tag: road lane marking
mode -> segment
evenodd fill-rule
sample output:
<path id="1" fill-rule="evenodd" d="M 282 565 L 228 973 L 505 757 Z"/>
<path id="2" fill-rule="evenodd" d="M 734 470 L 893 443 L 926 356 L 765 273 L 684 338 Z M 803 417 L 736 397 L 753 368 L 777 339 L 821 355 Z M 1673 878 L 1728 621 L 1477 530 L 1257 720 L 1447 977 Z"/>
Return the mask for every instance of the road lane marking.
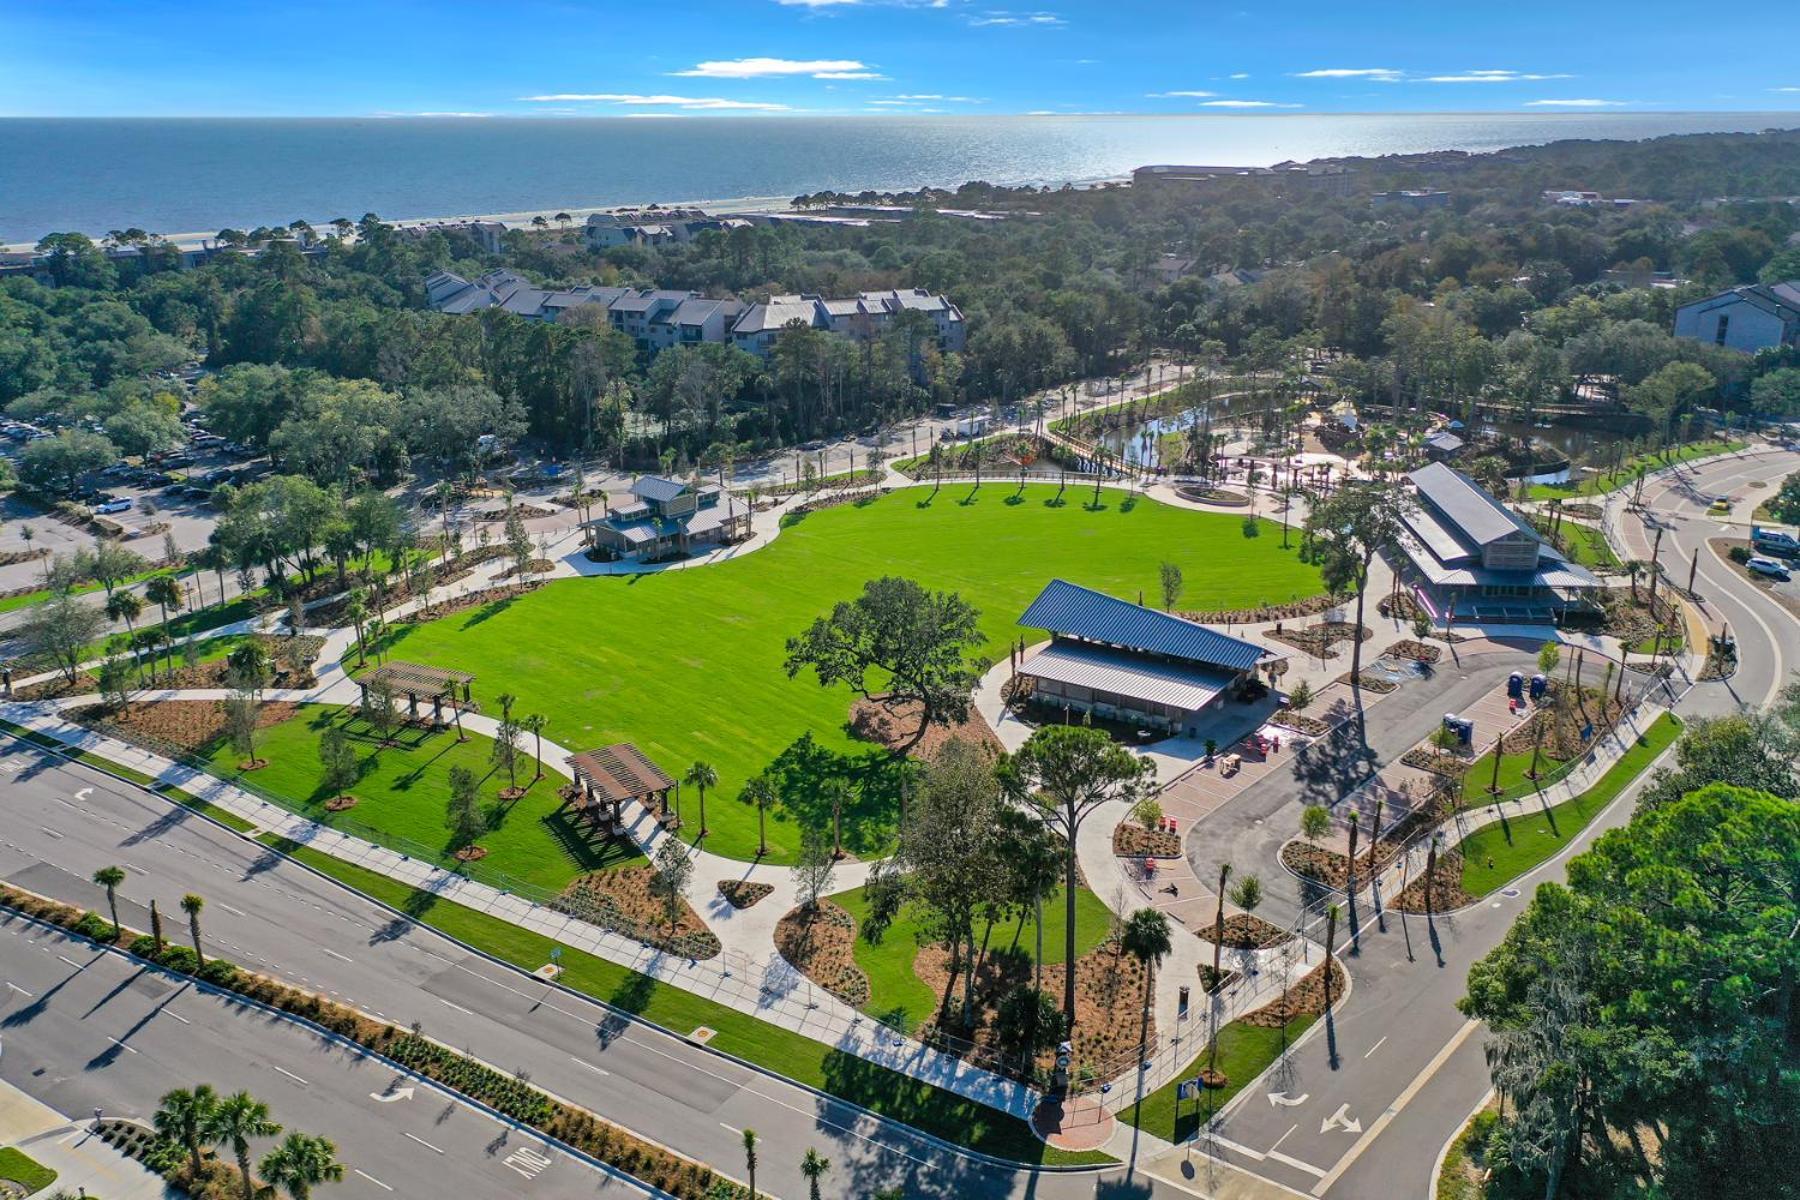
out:
<path id="1" fill-rule="evenodd" d="M 66 964 L 79 970 L 85 969 L 84 964 L 79 963 L 63 955 L 59 954 L 55 956 Z"/>
<path id="2" fill-rule="evenodd" d="M 1294 1123 L 1269 1149 L 1272 1154 L 1288 1136 L 1298 1129 L 1298 1123 Z"/>
<path id="3" fill-rule="evenodd" d="M 409 1132 L 402 1131 L 403 1136 L 415 1142 L 440 1155 L 445 1154 L 442 1150 Z"/>
<path id="4" fill-rule="evenodd" d="M 473 1016 L 475 1015 L 470 1009 L 440 997 L 436 997 L 440 1003 L 457 1011 Z"/>
<path id="5" fill-rule="evenodd" d="M 390 1192 L 394 1191 L 393 1187 L 359 1169 L 353 1168 L 354 1173 L 362 1177 L 372 1183 Z"/>
<path id="6" fill-rule="evenodd" d="M 26 990 L 8 981 L 6 986 L 12 990 L 29 999 L 34 997 L 34 993 Z"/>
<path id="7" fill-rule="evenodd" d="M 723 1122 L 719 1122 L 720 1127 L 735 1135 L 741 1136 L 743 1132 L 740 1128 L 734 1127 Z"/>
<path id="8" fill-rule="evenodd" d="M 295 1081 L 303 1086 L 307 1086 L 307 1081 L 303 1078 L 277 1065 L 271 1064 L 272 1069 Z"/>
<path id="9" fill-rule="evenodd" d="M 1481 1025 L 1480 1021 L 1470 1020 L 1464 1023 L 1391 1104 L 1371 1125 L 1312 1190 L 1313 1196 L 1322 1196 L 1344 1173 L 1442 1067 L 1454 1053 Z"/>
<path id="10" fill-rule="evenodd" d="M 571 1056 L 571 1060 L 603 1076 L 610 1076 L 610 1072 L 600 1067 L 579 1058 Z"/>
<path id="11" fill-rule="evenodd" d="M 63 839 L 65 835 L 55 830 L 45 827 L 40 827 L 45 834 L 55 839 Z"/>
<path id="12" fill-rule="evenodd" d="M 191 1021 L 177 1013 L 166 1009 L 162 1010 L 163 1014 L 168 1016 L 186 1025 L 191 1025 Z"/>
<path id="13" fill-rule="evenodd" d="M 327 947 L 319 947 L 323 952 L 331 956 L 347 963 L 355 961 L 342 954 Z"/>
<path id="14" fill-rule="evenodd" d="M 119 1039 L 110 1036 L 106 1038 L 120 1048 L 130 1053 L 137 1054 L 137 1050 Z"/>
<path id="15" fill-rule="evenodd" d="M 1323 1177 L 1325 1172 L 1312 1164 L 1272 1149 L 1267 1156 L 1269 1160 L 1277 1162 L 1318 1178 Z"/>
<path id="16" fill-rule="evenodd" d="M 240 917 L 246 917 L 247 915 L 244 911 L 235 907 L 220 901 L 218 906 L 224 909 L 224 910 Z"/>
<path id="17" fill-rule="evenodd" d="M 529 1146 L 521 1146 L 502 1160 L 504 1164 L 529 1181 L 534 1179 L 555 1160 Z"/>
<path id="18" fill-rule="evenodd" d="M 1373 1055 L 1387 1039 L 1385 1035 L 1375 1043 L 1363 1056 L 1366 1059 Z"/>

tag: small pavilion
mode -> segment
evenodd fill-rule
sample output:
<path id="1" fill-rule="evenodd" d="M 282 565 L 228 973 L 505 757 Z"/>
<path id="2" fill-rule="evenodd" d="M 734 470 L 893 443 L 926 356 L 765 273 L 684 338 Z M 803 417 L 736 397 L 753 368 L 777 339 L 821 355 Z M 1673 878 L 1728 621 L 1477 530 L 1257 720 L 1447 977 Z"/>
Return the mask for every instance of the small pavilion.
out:
<path id="1" fill-rule="evenodd" d="M 406 696 L 408 721 L 418 721 L 420 699 L 430 700 L 432 707 L 432 725 L 438 728 L 445 727 L 444 706 L 447 701 L 460 730 L 460 710 L 472 706 L 472 683 L 476 676 L 470 673 L 399 661 L 391 661 L 357 679 L 363 703 L 367 704 L 370 687 L 385 684 L 394 694 Z"/>
<path id="2" fill-rule="evenodd" d="M 623 804 L 629 800 L 638 801 L 662 817 L 669 811 L 668 794 L 679 785 L 631 743 L 621 743 L 570 756 L 565 760 L 574 774 L 576 786 L 557 811 L 572 807 L 575 814 L 597 828 L 604 820 L 614 832 L 623 828 Z"/>

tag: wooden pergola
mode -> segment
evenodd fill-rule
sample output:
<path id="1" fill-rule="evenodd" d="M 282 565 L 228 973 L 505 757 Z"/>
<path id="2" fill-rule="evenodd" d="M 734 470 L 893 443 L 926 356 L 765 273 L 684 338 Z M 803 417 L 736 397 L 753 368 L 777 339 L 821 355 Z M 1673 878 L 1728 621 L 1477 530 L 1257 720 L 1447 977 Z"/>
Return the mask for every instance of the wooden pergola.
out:
<path id="1" fill-rule="evenodd" d="M 628 799 L 643 803 L 662 818 L 668 814 L 668 794 L 679 785 L 631 743 L 620 743 L 573 755 L 565 760 L 572 770 L 577 786 L 558 809 L 573 807 L 576 815 L 597 826 L 608 816 L 604 810 L 610 805 L 609 829 L 623 828 L 622 806 Z"/>
<path id="2" fill-rule="evenodd" d="M 473 707 L 471 687 L 475 674 L 401 661 L 389 661 L 357 680 L 363 702 L 366 706 L 370 687 L 383 684 L 397 695 L 405 695 L 408 705 L 408 719 L 416 722 L 421 698 L 429 699 L 432 705 L 432 724 L 441 729 L 445 724 L 443 709 L 447 700 L 461 736 L 460 711 L 465 707 Z"/>

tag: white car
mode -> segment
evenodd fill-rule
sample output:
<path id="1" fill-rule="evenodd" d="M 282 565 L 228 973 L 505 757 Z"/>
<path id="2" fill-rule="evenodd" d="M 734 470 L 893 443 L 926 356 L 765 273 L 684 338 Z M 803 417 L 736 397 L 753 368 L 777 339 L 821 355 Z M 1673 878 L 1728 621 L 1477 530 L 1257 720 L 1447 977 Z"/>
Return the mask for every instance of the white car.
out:
<path id="1" fill-rule="evenodd" d="M 98 514 L 114 514 L 129 511 L 133 506 L 134 501 L 130 498 L 115 498 L 99 505 L 93 510 Z"/>
<path id="2" fill-rule="evenodd" d="M 1785 581 L 1791 578 L 1788 567 L 1779 561 L 1766 557 L 1756 556 L 1748 559 L 1745 565 L 1751 571 L 1773 579 Z"/>

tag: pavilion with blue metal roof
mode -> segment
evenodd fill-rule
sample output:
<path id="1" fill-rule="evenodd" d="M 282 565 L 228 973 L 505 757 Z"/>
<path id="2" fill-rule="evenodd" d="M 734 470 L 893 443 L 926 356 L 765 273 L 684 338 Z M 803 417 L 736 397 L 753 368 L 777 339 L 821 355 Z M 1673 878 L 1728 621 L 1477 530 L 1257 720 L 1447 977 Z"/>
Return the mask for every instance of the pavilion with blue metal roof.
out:
<path id="1" fill-rule="evenodd" d="M 1029 684 L 1031 699 L 1041 705 L 1193 735 L 1203 710 L 1218 706 L 1274 652 L 1250 641 L 1220 633 L 1201 624 L 1058 579 L 1050 582 L 1019 619 L 1020 626 L 1050 632 L 1051 644 L 1025 660 L 1018 671 Z"/>

